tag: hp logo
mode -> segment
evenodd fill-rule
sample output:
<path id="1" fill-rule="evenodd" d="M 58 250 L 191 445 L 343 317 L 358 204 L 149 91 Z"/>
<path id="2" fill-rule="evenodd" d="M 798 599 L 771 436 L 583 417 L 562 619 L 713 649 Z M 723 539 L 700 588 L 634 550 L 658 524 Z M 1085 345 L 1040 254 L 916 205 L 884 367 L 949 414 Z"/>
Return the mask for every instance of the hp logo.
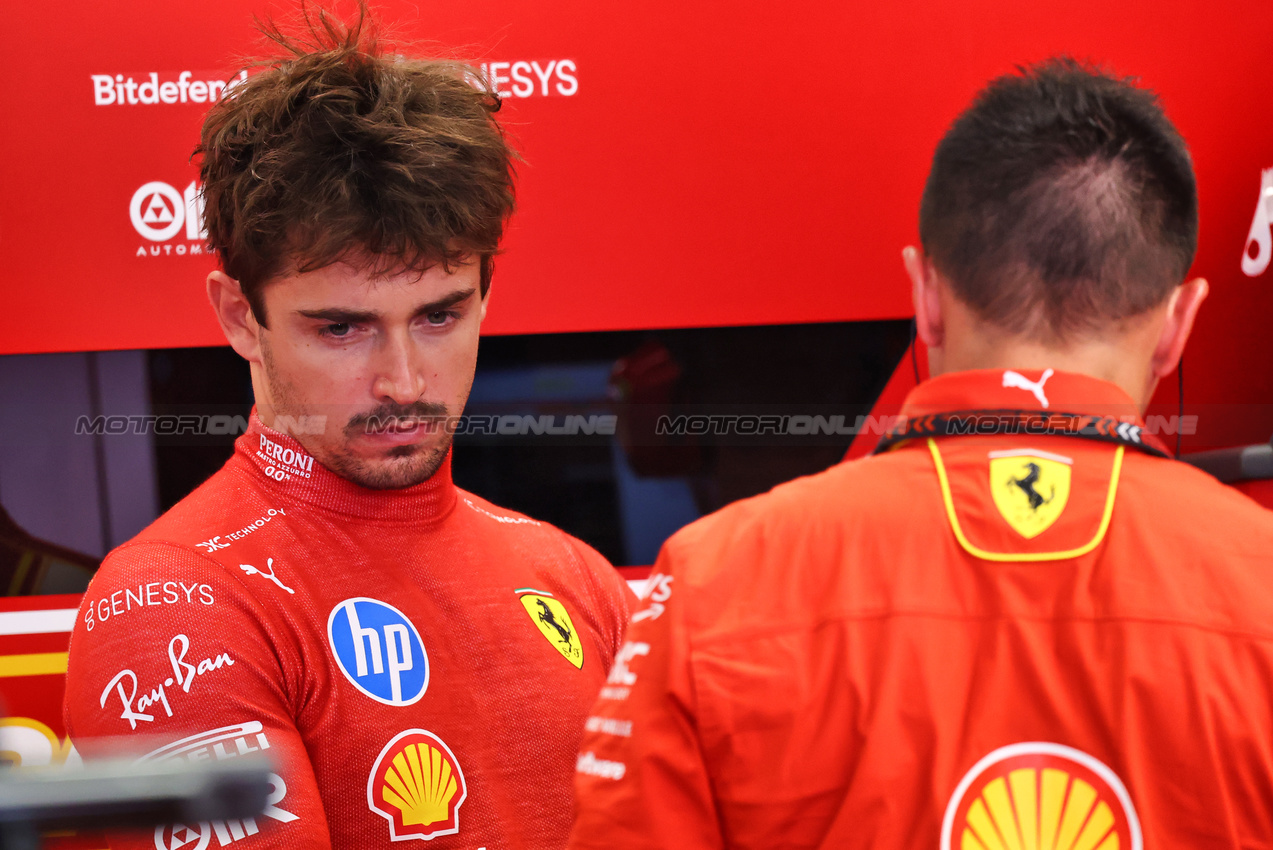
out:
<path id="1" fill-rule="evenodd" d="M 381 601 L 360 597 L 344 600 L 331 611 L 328 623 L 329 642 L 338 665 L 349 681 L 365 695 L 384 704 L 398 706 L 412 705 L 422 697 L 428 685 L 428 660 L 422 641 L 415 627 L 401 611 Z"/>

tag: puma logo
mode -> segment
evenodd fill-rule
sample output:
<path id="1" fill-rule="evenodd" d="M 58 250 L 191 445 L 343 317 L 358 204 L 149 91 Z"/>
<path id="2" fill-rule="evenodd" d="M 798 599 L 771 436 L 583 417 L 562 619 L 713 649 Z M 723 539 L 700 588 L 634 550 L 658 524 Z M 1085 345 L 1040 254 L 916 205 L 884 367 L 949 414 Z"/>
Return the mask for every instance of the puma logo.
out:
<path id="1" fill-rule="evenodd" d="M 1010 370 L 1004 372 L 1002 386 L 1006 388 L 1018 388 L 1031 392 L 1039 402 L 1043 408 L 1049 408 L 1049 402 L 1044 392 L 1044 384 L 1054 373 L 1053 369 L 1048 368 L 1043 373 L 1038 382 L 1031 381 L 1018 372 Z"/>
<path id="2" fill-rule="evenodd" d="M 247 575 L 259 575 L 273 582 L 279 587 L 284 590 L 289 594 L 294 594 L 294 590 L 284 585 L 275 574 L 272 564 L 273 558 L 267 558 L 267 565 L 269 572 L 263 571 L 251 565 L 245 564 L 240 564 L 240 569 L 244 571 Z"/>
<path id="3" fill-rule="evenodd" d="M 1270 215 L 1273 210 L 1273 169 L 1266 169 L 1262 171 L 1261 188 L 1248 236 L 1246 248 L 1241 259 L 1241 268 L 1244 274 L 1250 277 L 1257 277 L 1266 271 L 1273 256 L 1273 224 Z"/>

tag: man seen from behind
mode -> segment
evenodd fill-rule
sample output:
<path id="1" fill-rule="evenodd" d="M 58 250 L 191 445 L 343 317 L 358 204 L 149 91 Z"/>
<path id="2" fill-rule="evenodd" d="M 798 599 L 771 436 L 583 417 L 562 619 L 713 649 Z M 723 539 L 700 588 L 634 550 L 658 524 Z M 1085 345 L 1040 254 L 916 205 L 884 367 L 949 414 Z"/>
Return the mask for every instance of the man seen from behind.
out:
<path id="1" fill-rule="evenodd" d="M 1197 196 L 1190 156 L 1154 95 L 1125 80 L 1067 60 L 1055 60 L 991 82 L 946 133 L 935 154 L 920 208 L 920 243 L 903 254 L 932 376 L 906 400 L 904 424 L 884 438 L 878 452 L 728 507 L 684 529 L 667 542 L 585 736 L 575 777 L 580 810 L 570 848 L 837 848 L 975 850 L 1268 847 L 1273 831 L 1273 515 L 1203 473 L 1173 459 L 1140 418 L 1159 381 L 1175 371 L 1208 284 L 1187 277 L 1197 242 Z"/>

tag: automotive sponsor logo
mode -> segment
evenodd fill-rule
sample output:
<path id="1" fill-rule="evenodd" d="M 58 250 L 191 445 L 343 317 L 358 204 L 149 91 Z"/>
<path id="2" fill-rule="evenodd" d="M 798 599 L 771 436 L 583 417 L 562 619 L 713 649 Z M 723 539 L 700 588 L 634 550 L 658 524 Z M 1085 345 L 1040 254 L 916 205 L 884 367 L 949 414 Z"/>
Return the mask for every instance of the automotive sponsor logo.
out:
<path id="1" fill-rule="evenodd" d="M 585 726 L 586 731 L 622 737 L 630 737 L 632 733 L 633 721 L 599 716 L 590 716 L 586 719 Z"/>
<path id="2" fill-rule="evenodd" d="M 156 828 L 154 839 L 155 847 L 159 850 L 205 850 L 209 845 L 212 835 L 212 830 L 209 822 L 201 822 L 192 826 L 180 823 Z"/>
<path id="3" fill-rule="evenodd" d="M 248 78 L 245 70 L 228 79 L 219 79 L 211 72 L 198 72 L 208 78 L 196 80 L 196 72 L 187 70 L 178 72 L 148 72 L 139 79 L 121 74 L 90 74 L 94 106 L 163 105 L 194 103 L 200 104 L 213 102 Z"/>
<path id="4" fill-rule="evenodd" d="M 1142 835 L 1137 814 L 1124 784 L 1109 767 L 1085 752 L 1055 743 L 1029 742 L 1010 745 L 994 751 L 975 764 L 959 783 L 946 808 L 941 833 L 941 850 L 958 848 L 982 850 L 1039 847 L 1072 850 L 1079 848 L 1142 850 Z"/>
<path id="5" fill-rule="evenodd" d="M 261 433 L 255 456 L 266 475 L 278 481 L 290 480 L 292 476 L 307 478 L 312 477 L 314 458 L 300 449 L 296 449 L 277 443 Z"/>
<path id="6" fill-rule="evenodd" d="M 224 535 L 216 535 L 205 541 L 200 541 L 194 545 L 204 548 L 206 555 L 230 547 L 232 543 L 264 527 L 277 516 L 287 516 L 283 508 L 276 509 L 272 508 L 252 522 L 237 530 Z"/>
<path id="7" fill-rule="evenodd" d="M 571 59 L 551 60 L 493 61 L 481 64 L 480 69 L 483 76 L 494 91 L 502 97 L 524 98 L 558 96 L 570 97 L 578 93 L 579 86 L 576 62 Z"/>
<path id="8" fill-rule="evenodd" d="M 626 689 L 636 684 L 637 675 L 631 671 L 629 666 L 635 658 L 648 655 L 651 648 L 650 644 L 643 642 L 626 641 L 620 648 L 616 656 L 607 678 L 607 684 L 621 686 Z M 626 691 L 621 698 L 626 698 Z"/>
<path id="9" fill-rule="evenodd" d="M 465 780 L 457 758 L 447 745 L 437 735 L 422 729 L 410 729 L 396 735 L 383 749 L 372 767 L 367 784 L 368 804 L 371 810 L 389 821 L 391 840 L 430 839 L 459 832 L 459 810 L 467 795 Z"/>
<path id="10" fill-rule="evenodd" d="M 660 573 L 654 573 L 647 580 L 637 595 L 640 600 L 649 600 L 649 604 L 644 608 L 633 615 L 631 621 L 635 623 L 647 619 L 657 619 L 665 610 L 665 603 L 671 598 L 673 577 Z"/>
<path id="11" fill-rule="evenodd" d="M 180 193 L 174 186 L 162 181 L 151 181 L 140 186 L 133 194 L 129 203 L 129 217 L 135 231 L 148 242 L 139 245 L 135 253 L 136 257 L 203 255 L 206 236 L 203 220 L 203 198 L 196 183 L 192 181 Z M 185 242 L 171 242 L 184 231 Z"/>
<path id="12" fill-rule="evenodd" d="M 1262 170 L 1260 190 L 1241 262 L 1241 268 L 1244 274 L 1250 277 L 1262 275 L 1268 268 L 1273 255 L 1273 168 Z"/>
<path id="13" fill-rule="evenodd" d="M 426 650 L 415 626 L 402 612 L 387 603 L 364 597 L 346 599 L 331 610 L 328 622 L 328 637 L 335 659 L 344 676 L 363 694 L 386 705 L 401 706 L 411 705 L 422 697 L 428 685 L 429 668 Z"/>
<path id="14" fill-rule="evenodd" d="M 108 596 L 85 602 L 82 607 L 83 619 L 87 630 L 91 631 L 99 624 L 142 608 L 184 603 L 210 606 L 216 604 L 212 587 L 207 584 L 193 583 L 189 584 L 179 581 L 156 581 L 114 591 Z"/>
<path id="15" fill-rule="evenodd" d="M 273 582 L 280 588 L 290 594 L 294 594 L 294 590 L 283 584 L 275 574 L 273 564 L 274 558 L 267 558 L 267 568 L 268 572 L 247 564 L 240 564 L 239 568 L 249 575 L 259 575 L 268 580 Z"/>
<path id="16" fill-rule="evenodd" d="M 606 760 L 598 758 L 591 752 L 584 752 L 577 757 L 576 772 L 597 777 L 614 780 L 621 780 L 626 772 L 626 765 L 622 762 Z"/>
<path id="17" fill-rule="evenodd" d="M 521 603 L 535 625 L 553 647 L 576 668 L 581 669 L 584 662 L 584 654 L 581 640 L 564 605 L 550 593 L 529 588 L 515 590 L 519 597 Z"/>
<path id="18" fill-rule="evenodd" d="M 261 722 L 251 721 L 201 732 L 163 746 L 137 759 L 138 763 L 159 763 L 178 760 L 196 763 L 212 760 L 218 761 L 267 750 L 270 746 Z M 156 850 L 207 847 L 214 835 L 221 847 L 261 832 L 255 817 L 241 820 L 202 822 L 193 825 L 180 823 L 157 827 L 153 836 Z M 287 787 L 281 776 L 271 773 L 269 777 L 270 789 L 262 816 L 283 823 L 299 820 L 299 816 L 278 806 L 286 798 Z"/>
<path id="19" fill-rule="evenodd" d="M 154 722 L 155 716 L 147 711 L 161 705 L 167 717 L 173 716 L 168 689 L 176 686 L 179 693 L 189 693 L 196 679 L 235 664 L 228 652 L 206 657 L 196 662 L 186 661 L 190 646 L 188 635 L 178 634 L 168 643 L 167 654 L 172 673 L 164 682 L 142 693 L 137 674 L 131 669 L 123 669 L 111 679 L 101 693 L 99 704 L 104 709 L 113 695 L 121 711 L 120 718 L 128 722 L 131 729 L 136 730 L 138 722 Z"/>
<path id="20" fill-rule="evenodd" d="M 989 484 L 995 506 L 1013 530 L 1028 540 L 1036 537 L 1057 521 L 1067 505 L 1072 483 L 1071 471 L 1073 462 L 1069 457 L 1033 449 L 993 451 L 989 453 Z"/>

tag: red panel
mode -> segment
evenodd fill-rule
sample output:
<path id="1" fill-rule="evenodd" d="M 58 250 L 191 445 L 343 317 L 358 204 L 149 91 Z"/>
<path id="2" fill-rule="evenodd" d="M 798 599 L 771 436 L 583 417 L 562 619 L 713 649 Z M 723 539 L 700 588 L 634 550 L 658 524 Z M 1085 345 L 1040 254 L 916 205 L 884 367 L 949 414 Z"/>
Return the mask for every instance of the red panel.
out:
<path id="1" fill-rule="evenodd" d="M 898 249 L 914 238 L 918 199 L 931 151 L 944 128 L 988 77 L 1059 51 L 1095 58 L 1154 84 L 1194 149 L 1202 191 L 1202 244 L 1197 267 L 1215 286 L 1189 354 L 1191 404 L 1248 405 L 1273 397 L 1273 350 L 1265 340 L 1273 270 L 1249 279 L 1238 268 L 1264 168 L 1273 162 L 1273 79 L 1267 68 L 1267 33 L 1273 30 L 1273 4 L 1260 0 L 1200 6 L 1191 0 L 1110 4 L 1096 0 L 1028 4 L 983 0 L 907 6 L 816 2 L 734 4 L 724 16 L 717 5 L 664 2 L 604 6 L 582 0 L 431 2 L 385 1 L 380 14 L 406 37 L 456 47 L 477 61 L 572 61 L 573 71 L 528 84 L 511 79 L 505 121 L 527 161 L 520 167 L 521 205 L 501 260 L 488 332 L 512 333 L 867 319 L 910 314 Z M 129 219 L 130 200 L 143 185 L 160 180 L 179 194 L 195 177 L 187 161 L 204 104 L 94 105 L 94 73 L 175 85 L 184 69 L 197 81 L 232 71 L 233 57 L 259 49 L 249 21 L 266 3 L 228 0 L 215 9 L 148 0 L 117 5 L 55 2 L 12 8 L 0 144 L 0 278 L 11 322 L 0 353 L 220 344 L 222 340 L 201 295 L 209 258 L 190 256 L 184 228 L 166 242 L 143 239 Z M 1209 445 L 1266 440 L 1273 427 L 1241 407 L 1199 423 Z M 139 199 L 138 216 L 148 211 L 153 192 Z"/>
<path id="2" fill-rule="evenodd" d="M 13 675 L 15 671 L 30 664 L 35 655 L 43 666 L 58 666 L 59 659 L 50 655 L 67 653 L 71 623 L 65 622 L 66 630 L 49 631 L 49 620 L 39 617 L 45 612 L 60 612 L 77 608 L 81 598 L 78 594 L 31 597 L 0 597 L 0 726 L 7 727 L 0 734 L 11 736 L 1 748 L 7 761 L 16 755 L 24 767 L 38 768 L 49 764 L 60 765 L 67 757 L 68 744 L 62 717 L 62 705 L 65 682 L 65 667 L 62 661 L 60 672 L 30 675 Z M 106 839 L 93 833 L 59 832 L 44 835 L 43 846 L 52 850 L 95 850 L 106 847 Z M 17 622 L 8 615 L 14 612 L 27 612 L 39 619 Z"/>
<path id="3" fill-rule="evenodd" d="M 1232 485 L 1237 489 L 1264 506 L 1273 509 L 1273 478 L 1238 482 Z"/>
<path id="4" fill-rule="evenodd" d="M 60 739 L 67 737 L 62 717 L 62 703 L 66 668 L 55 673 L 36 675 L 9 675 L 30 656 L 67 652 L 70 635 L 70 621 L 66 625 L 66 630 L 45 631 L 46 626 L 34 625 L 24 627 L 5 617 L 8 612 L 43 612 L 78 608 L 81 595 L 58 595 L 29 597 L 0 597 L 0 675 L 0 698 L 3 708 L 0 714 L 7 718 L 29 718 L 45 725 Z"/>

